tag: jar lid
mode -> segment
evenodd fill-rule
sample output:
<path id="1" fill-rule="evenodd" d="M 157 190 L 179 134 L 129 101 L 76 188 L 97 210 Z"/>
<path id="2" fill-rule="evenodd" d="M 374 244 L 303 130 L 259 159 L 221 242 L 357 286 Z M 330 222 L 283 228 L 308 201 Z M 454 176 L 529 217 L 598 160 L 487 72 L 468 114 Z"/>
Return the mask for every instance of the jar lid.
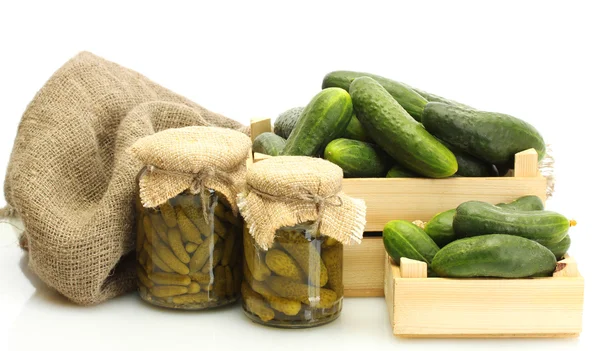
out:
<path id="1" fill-rule="evenodd" d="M 345 244 L 360 243 L 366 222 L 366 206 L 364 200 L 350 197 L 342 192 L 343 170 L 338 166 L 324 159 L 300 156 L 278 156 L 258 162 L 249 167 L 246 179 L 246 190 L 238 196 L 238 204 L 240 211 L 246 222 L 250 233 L 261 248 L 266 249 L 271 247 L 278 228 L 314 221 L 321 234 L 331 237 Z"/>
<path id="2" fill-rule="evenodd" d="M 193 126 L 181 128 L 168 129 L 140 139 L 129 150 L 145 165 L 144 170 L 139 179 L 140 193 L 140 198 L 144 207 L 154 207 L 187 190 L 194 194 L 200 193 L 207 189 L 213 189 L 223 194 L 236 212 L 235 197 L 243 188 L 246 171 L 246 163 L 251 147 L 251 140 L 247 135 L 234 130 L 216 127 Z"/>

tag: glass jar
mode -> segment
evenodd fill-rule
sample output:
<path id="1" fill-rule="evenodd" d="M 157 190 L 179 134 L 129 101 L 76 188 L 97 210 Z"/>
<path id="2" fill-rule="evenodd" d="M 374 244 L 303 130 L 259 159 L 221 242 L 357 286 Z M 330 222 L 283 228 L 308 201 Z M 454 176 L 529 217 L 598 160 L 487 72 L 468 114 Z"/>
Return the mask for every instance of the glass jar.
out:
<path id="1" fill-rule="evenodd" d="M 214 307 L 232 303 L 238 299 L 242 277 L 242 262 L 241 258 L 243 223 L 241 217 L 234 215 L 230 205 L 220 193 L 210 190 L 208 194 L 208 210 L 204 211 L 200 196 L 183 193 L 174 197 L 156 208 L 143 208 L 138 199 L 137 214 L 137 238 L 136 247 L 138 286 L 139 294 L 143 300 L 155 305 L 177 309 L 196 310 Z"/>
<path id="2" fill-rule="evenodd" d="M 343 246 L 340 242 L 319 233 L 311 222 L 291 227 L 284 227 L 276 231 L 274 242 L 270 249 L 266 251 L 259 249 L 246 227 L 244 231 L 244 280 L 241 287 L 243 307 L 246 315 L 254 321 L 269 326 L 292 328 L 300 328 L 318 326 L 335 320 L 342 310 L 343 290 L 342 274 L 343 258 Z"/>

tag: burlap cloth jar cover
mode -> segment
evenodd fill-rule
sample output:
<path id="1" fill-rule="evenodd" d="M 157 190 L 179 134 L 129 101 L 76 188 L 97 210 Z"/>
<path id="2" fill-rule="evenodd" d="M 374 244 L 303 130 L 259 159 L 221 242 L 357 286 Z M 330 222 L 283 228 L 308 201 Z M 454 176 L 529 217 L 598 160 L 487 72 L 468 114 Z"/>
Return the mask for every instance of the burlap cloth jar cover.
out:
<path id="1" fill-rule="evenodd" d="M 246 163 L 252 143 L 248 136 L 240 132 L 229 129 L 214 127 L 191 127 L 165 130 L 140 139 L 129 150 L 145 165 L 143 173 L 139 176 L 139 193 L 143 207 L 155 207 L 164 203 L 168 200 L 185 191 L 194 194 L 204 193 L 210 189 L 217 191 L 224 195 L 235 213 L 237 213 L 236 196 L 243 188 L 246 174 Z"/>
<path id="2" fill-rule="evenodd" d="M 343 171 L 339 166 L 322 159 L 299 156 L 279 156 L 258 162 L 249 167 L 246 179 L 246 190 L 238 195 L 238 207 L 246 223 L 250 234 L 261 249 L 266 250 L 271 247 L 275 238 L 276 230 L 280 228 L 314 221 L 320 233 L 335 239 L 345 245 L 360 243 L 366 222 L 366 206 L 364 200 L 350 197 L 342 192 Z"/>
<path id="3" fill-rule="evenodd" d="M 24 238 L 29 251 L 29 267 L 46 283 L 77 304 L 95 304 L 134 289 L 136 285 L 134 255 L 127 255 L 134 252 L 134 214 L 136 191 L 135 177 L 144 164 L 126 150 L 139 139 L 165 129 L 192 126 L 215 126 L 235 129 L 248 133 L 247 127 L 203 107 L 157 84 L 140 74 L 87 52 L 82 52 L 70 60 L 55 73 L 33 99 L 22 116 L 7 171 L 4 187 L 7 204 L 4 215 L 19 214 L 25 227 Z"/>

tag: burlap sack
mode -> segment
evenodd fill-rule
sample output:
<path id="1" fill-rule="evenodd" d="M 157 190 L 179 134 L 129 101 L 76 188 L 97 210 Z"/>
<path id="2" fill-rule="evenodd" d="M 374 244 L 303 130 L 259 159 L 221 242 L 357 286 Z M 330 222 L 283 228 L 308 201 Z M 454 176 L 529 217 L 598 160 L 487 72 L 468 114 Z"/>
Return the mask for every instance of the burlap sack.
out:
<path id="1" fill-rule="evenodd" d="M 237 215 L 236 195 L 243 190 L 246 172 L 246 164 L 252 143 L 248 136 L 238 131 L 215 127 L 193 127 L 165 130 L 140 139 L 134 143 L 130 150 L 145 166 L 145 171 L 140 175 L 139 184 L 140 199 L 144 207 L 156 207 L 183 192 L 188 190 L 191 194 L 206 193 L 204 189 L 213 189 L 223 194 L 232 207 L 233 212 Z M 202 206 L 206 210 L 208 206 Z"/>
<path id="2" fill-rule="evenodd" d="M 258 246 L 266 251 L 271 246 L 278 228 L 314 221 L 321 233 L 335 239 L 344 244 L 360 243 L 366 222 L 366 206 L 364 200 L 350 197 L 341 192 L 343 172 L 339 166 L 322 159 L 299 156 L 279 156 L 258 162 L 249 167 L 246 178 L 246 190 L 238 195 L 239 210 L 247 224 L 249 232 L 254 238 Z"/>
<path id="3" fill-rule="evenodd" d="M 13 149 L 5 180 L 5 196 L 9 206 L 8 214 L 14 209 L 22 217 L 29 251 L 29 266 L 43 281 L 74 302 L 87 305 L 95 304 L 133 289 L 136 285 L 132 251 L 134 247 L 133 222 L 136 187 L 135 179 L 143 164 L 126 151 L 136 140 L 161 130 L 196 125 L 212 125 L 248 131 L 236 122 L 208 110 L 166 89 L 137 73 L 84 51 L 73 58 L 55 73 L 33 99 L 23 115 Z"/>

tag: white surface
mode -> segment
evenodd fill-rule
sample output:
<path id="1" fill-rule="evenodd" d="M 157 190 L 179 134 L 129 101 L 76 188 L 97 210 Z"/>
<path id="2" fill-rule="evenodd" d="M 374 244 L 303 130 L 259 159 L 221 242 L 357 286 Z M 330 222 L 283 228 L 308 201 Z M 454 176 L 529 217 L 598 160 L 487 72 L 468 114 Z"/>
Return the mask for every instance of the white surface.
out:
<path id="1" fill-rule="evenodd" d="M 273 117 L 290 107 L 306 104 L 320 89 L 321 79 L 327 72 L 338 69 L 363 70 L 387 76 L 479 108 L 513 114 L 535 125 L 553 147 L 556 160 L 556 193 L 547 206 L 580 222 L 572 231 L 572 250 L 586 279 L 584 333 L 576 340 L 401 340 L 392 337 L 383 298 L 346 299 L 341 319 L 329 325 L 309 330 L 291 331 L 263 328 L 249 322 L 238 307 L 206 313 L 176 313 L 149 307 L 130 295 L 91 308 L 77 307 L 46 288 L 28 271 L 11 226 L 0 224 L 0 350 L 167 349 L 211 348 L 216 349 L 360 349 L 371 346 L 378 349 L 483 349 L 501 348 L 590 349 L 597 340 L 598 286 L 596 265 L 598 184 L 598 83 L 600 79 L 598 44 L 598 5 L 594 2 L 412 2 L 403 4 L 396 2 L 270 2 L 172 2 L 154 5 L 149 2 L 100 1 L 96 2 L 26 1 L 0 1 L 0 102 L 2 121 L 0 132 L 0 175 L 3 179 L 19 119 L 34 94 L 57 68 L 78 52 L 84 49 L 136 70 L 163 85 L 215 111 L 247 123 L 252 116 Z"/>

